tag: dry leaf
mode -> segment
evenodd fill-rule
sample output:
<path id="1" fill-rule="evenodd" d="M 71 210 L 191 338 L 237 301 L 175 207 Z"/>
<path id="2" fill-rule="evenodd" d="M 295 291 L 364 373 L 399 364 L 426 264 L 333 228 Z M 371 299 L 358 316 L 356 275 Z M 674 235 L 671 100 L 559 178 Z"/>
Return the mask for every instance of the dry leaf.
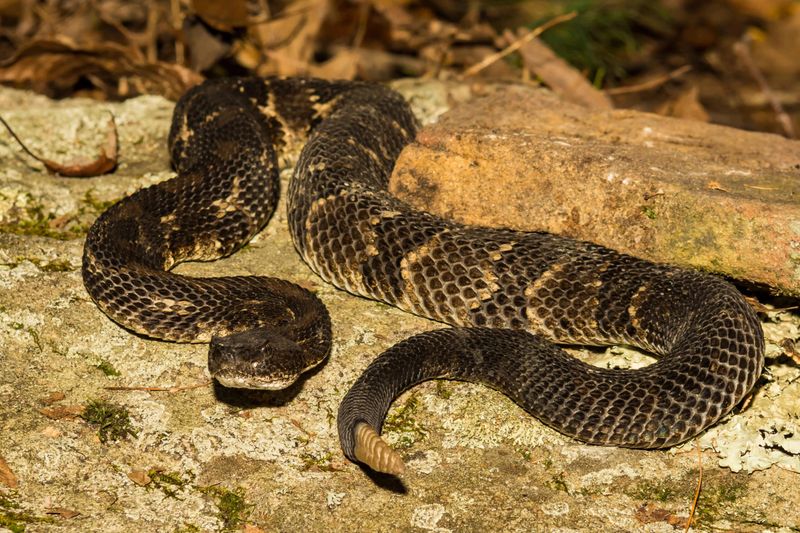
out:
<path id="1" fill-rule="evenodd" d="M 235 28 L 248 26 L 248 17 L 247 0 L 226 0 L 223 2 L 216 0 L 192 0 L 192 7 L 198 16 L 211 27 L 221 31 L 230 31 Z"/>
<path id="2" fill-rule="evenodd" d="M 284 76 L 290 76 L 306 74 L 316 48 L 316 42 L 331 4 L 331 0 L 309 0 L 302 2 L 294 2 L 299 6 L 294 9 L 286 8 L 294 14 L 283 16 L 278 12 L 273 20 L 251 26 L 248 30 L 248 35 L 259 47 L 264 57 L 268 59 L 255 70 L 258 75 L 278 74 Z"/>
<path id="3" fill-rule="evenodd" d="M 687 518 L 678 516 L 667 510 L 656 507 L 652 502 L 641 506 L 637 509 L 634 516 L 640 523 L 645 524 L 657 522 L 665 522 L 674 527 L 684 527 Z"/>
<path id="4" fill-rule="evenodd" d="M 136 469 L 138 470 L 133 470 L 127 474 L 127 477 L 136 484 L 140 486 L 145 486 L 152 481 L 146 471 Z"/>
<path id="5" fill-rule="evenodd" d="M 4 459 L 0 456 L 0 483 L 12 489 L 18 488 L 18 482 L 17 478 Z"/>
<path id="6" fill-rule="evenodd" d="M 71 405 L 67 406 L 59 406 L 48 408 L 37 409 L 40 413 L 48 418 L 56 420 L 67 418 L 77 418 L 83 411 L 85 406 L 79 405 Z"/>
<path id="7" fill-rule="evenodd" d="M 113 171 L 117 164 L 118 138 L 116 125 L 113 115 L 111 115 L 108 124 L 108 131 L 105 145 L 101 147 L 98 156 L 92 160 L 80 159 L 64 164 L 45 159 L 41 160 L 50 171 L 66 177 L 92 177 L 101 175 Z"/>
<path id="8" fill-rule="evenodd" d="M 143 94 L 159 94 L 175 100 L 189 88 L 202 81 L 201 75 L 182 66 L 160 62 L 148 62 L 138 50 L 109 42 L 91 45 L 79 46 L 66 38 L 35 40 L 23 46 L 11 57 L 0 63 L 0 82 L 24 88 L 29 88 L 52 97 L 73 95 L 77 85 L 88 80 L 107 98 L 118 99 Z"/>
<path id="9" fill-rule="evenodd" d="M 47 397 L 42 399 L 41 403 L 45 405 L 50 405 L 57 402 L 61 401 L 65 399 L 65 393 L 58 391 L 50 393 Z"/>
<path id="10" fill-rule="evenodd" d="M 108 173 L 116 167 L 117 160 L 118 139 L 116 125 L 112 114 L 108 123 L 109 129 L 106 139 L 106 144 L 101 148 L 98 156 L 93 161 L 83 158 L 64 164 L 59 163 L 39 156 L 30 151 L 5 120 L 0 117 L 0 121 L 28 155 L 45 165 L 48 171 L 67 177 L 92 177 Z"/>
<path id="11" fill-rule="evenodd" d="M 243 532 L 246 533 L 265 533 L 265 530 L 262 529 L 252 524 L 245 524 L 243 528 Z"/>

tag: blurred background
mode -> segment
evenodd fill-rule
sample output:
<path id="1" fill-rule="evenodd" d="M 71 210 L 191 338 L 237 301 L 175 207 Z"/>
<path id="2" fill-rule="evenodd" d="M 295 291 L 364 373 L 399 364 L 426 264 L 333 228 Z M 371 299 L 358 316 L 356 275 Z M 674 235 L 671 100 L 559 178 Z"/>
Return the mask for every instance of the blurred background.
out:
<path id="1" fill-rule="evenodd" d="M 204 78 L 240 75 L 298 75 L 383 81 L 404 77 L 451 79 L 471 83 L 512 81 L 546 85 L 566 99 L 592 107 L 630 108 L 796 137 L 800 123 L 800 0 L 791 0 L 347 0 L 0 0 L 0 83 L 33 90 L 57 98 L 76 96 L 116 100 L 146 93 L 175 98 Z"/>

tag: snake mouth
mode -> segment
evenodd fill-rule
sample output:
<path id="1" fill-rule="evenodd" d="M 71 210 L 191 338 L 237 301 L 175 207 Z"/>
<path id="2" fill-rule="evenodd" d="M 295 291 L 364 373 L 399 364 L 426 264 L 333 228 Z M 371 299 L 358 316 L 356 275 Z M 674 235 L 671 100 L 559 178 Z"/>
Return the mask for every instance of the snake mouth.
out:
<path id="1" fill-rule="evenodd" d="M 277 376 L 273 377 L 250 375 L 232 372 L 218 372 L 213 376 L 216 381 L 226 388 L 264 390 L 268 390 L 273 391 L 286 389 L 296 381 L 298 376 Z"/>

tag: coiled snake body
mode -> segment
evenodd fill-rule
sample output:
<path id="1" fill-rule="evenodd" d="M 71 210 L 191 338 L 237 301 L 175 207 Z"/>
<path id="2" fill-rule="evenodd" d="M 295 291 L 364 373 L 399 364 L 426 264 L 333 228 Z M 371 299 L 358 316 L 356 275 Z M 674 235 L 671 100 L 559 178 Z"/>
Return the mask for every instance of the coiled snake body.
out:
<path id="1" fill-rule="evenodd" d="M 419 334 L 389 349 L 371 364 L 344 398 L 339 411 L 339 434 L 345 455 L 381 471 L 400 473 L 403 461 L 377 436 L 390 403 L 402 391 L 424 380 L 441 377 L 481 382 L 501 390 L 534 416 L 565 434 L 590 443 L 645 448 L 667 447 L 689 439 L 727 413 L 750 391 L 763 368 L 763 332 L 751 308 L 731 285 L 713 276 L 633 258 L 599 246 L 544 233 L 465 226 L 414 210 L 387 192 L 388 179 L 399 152 L 415 135 L 416 123 L 405 101 L 390 89 L 370 84 L 302 79 L 243 79 L 210 81 L 189 91 L 177 105 L 170 135 L 170 153 L 179 176 L 133 194 L 102 214 L 90 230 L 85 247 L 83 272 L 86 288 L 102 310 L 119 323 L 145 335 L 180 341 L 210 342 L 209 367 L 218 380 L 228 386 L 281 388 L 324 359 L 331 345 L 329 314 L 315 296 L 289 282 L 260 277 L 188 278 L 167 272 L 175 264 L 186 259 L 211 259 L 232 253 L 266 225 L 278 195 L 277 156 L 284 146 L 307 138 L 288 190 L 288 220 L 296 249 L 315 272 L 338 287 L 458 327 Z M 627 344 L 643 348 L 659 358 L 654 364 L 638 370 L 603 369 L 582 363 L 548 342 L 588 345 Z"/>

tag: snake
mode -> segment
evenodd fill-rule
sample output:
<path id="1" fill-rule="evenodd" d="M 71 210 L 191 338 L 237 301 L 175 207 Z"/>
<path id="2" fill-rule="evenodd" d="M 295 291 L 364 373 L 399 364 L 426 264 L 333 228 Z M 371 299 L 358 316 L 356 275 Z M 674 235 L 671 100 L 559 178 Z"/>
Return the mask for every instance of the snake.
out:
<path id="1" fill-rule="evenodd" d="M 170 271 L 179 262 L 222 258 L 242 247 L 265 226 L 278 204 L 280 163 L 293 148 L 301 147 L 286 193 L 288 227 L 295 247 L 306 264 L 324 281 L 353 294 L 380 301 L 451 326 L 414 335 L 378 355 L 352 385 L 339 405 L 337 427 L 344 456 L 376 471 L 399 475 L 405 470 L 402 457 L 379 435 L 389 407 L 403 391 L 430 379 L 465 380 L 496 388 L 547 426 L 588 444 L 650 449 L 671 447 L 694 437 L 732 411 L 753 388 L 764 367 L 764 335 L 754 310 L 731 283 L 708 273 L 644 260 L 591 243 L 543 232 L 466 225 L 415 209 L 388 192 L 389 178 L 401 150 L 414 140 L 419 125 L 407 101 L 391 88 L 375 83 L 313 79 L 244 77 L 209 80 L 188 90 L 176 105 L 167 143 L 176 176 L 125 197 L 99 216 L 86 235 L 82 271 L 85 287 L 97 306 L 114 321 L 137 334 L 170 341 L 209 343 L 208 370 L 225 387 L 282 389 L 328 358 L 333 338 L 330 315 L 315 293 L 290 282 L 264 276 L 190 277 Z M 558 345 L 629 345 L 651 354 L 656 362 L 638 369 L 603 368 L 585 363 Z"/>

